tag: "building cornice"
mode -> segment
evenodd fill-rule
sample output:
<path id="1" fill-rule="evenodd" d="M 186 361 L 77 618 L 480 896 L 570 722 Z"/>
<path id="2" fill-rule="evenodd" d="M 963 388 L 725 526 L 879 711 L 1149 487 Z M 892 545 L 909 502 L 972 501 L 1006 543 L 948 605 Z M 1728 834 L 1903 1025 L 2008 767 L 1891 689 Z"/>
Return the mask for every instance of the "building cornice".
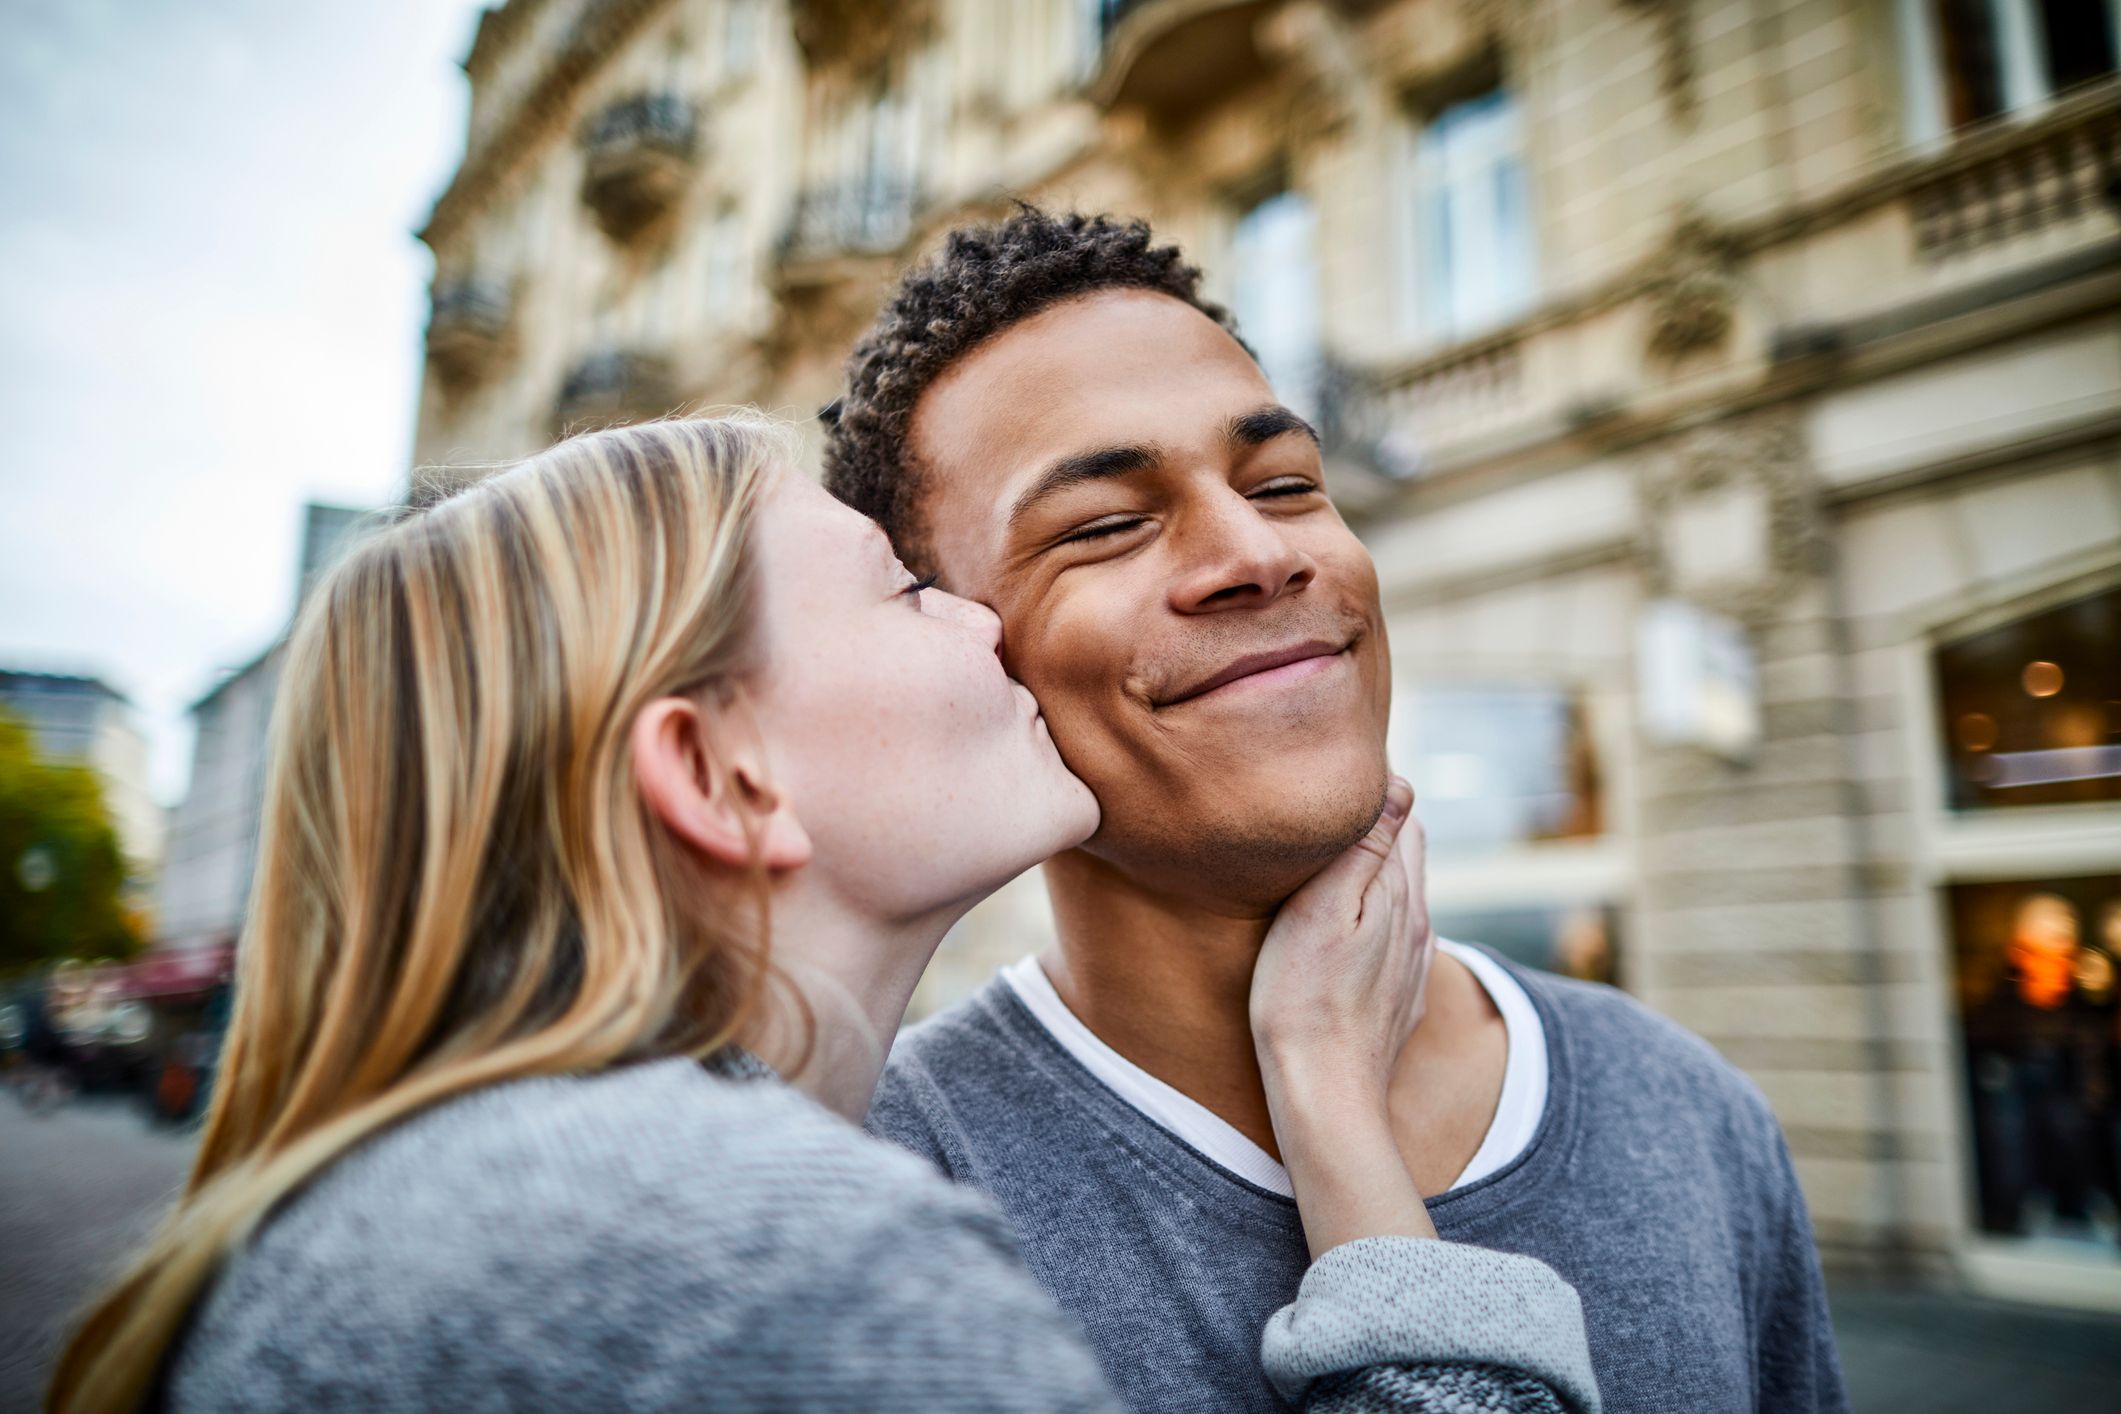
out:
<path id="1" fill-rule="evenodd" d="M 553 0 L 506 0 L 503 4 L 482 12 L 474 36 L 472 47 L 460 67 L 476 79 L 498 56 L 500 52 L 523 34 L 531 17 Z"/>
<path id="2" fill-rule="evenodd" d="M 1918 307 L 1856 323 L 1835 351 L 1774 364 L 1761 373 L 1741 369 L 1651 410 L 1616 409 L 1588 421 L 1564 415 L 1532 419 L 1492 442 L 1472 447 L 1414 481 L 1394 486 L 1354 517 L 1362 528 L 1472 500 L 1501 488 L 1546 478 L 1574 466 L 1586 452 L 1599 457 L 1634 456 L 1687 430 L 1773 410 L 1817 395 L 2072 324 L 2108 318 L 2121 304 L 2121 269 L 2111 264 L 2121 243 L 2111 243 L 2017 277 L 2028 290 L 1959 316 L 1916 319 Z M 1888 474 L 1823 485 L 1820 494 L 1829 506 L 1853 503 L 2063 450 L 2112 443 L 2121 421 L 2112 410 L 2098 410 L 1995 447 L 1970 448 L 1951 456 L 1927 458 Z M 1888 327 L 1904 315 L 1909 328 Z"/>
<path id="3" fill-rule="evenodd" d="M 580 89 L 646 21 L 671 4 L 673 0 L 589 0 L 567 38 L 556 49 L 549 63 L 513 108 L 492 127 L 490 136 L 469 154 L 435 205 L 419 238 L 438 252 L 454 238 L 532 152 L 573 117 Z M 507 9 L 527 8 L 524 0 L 518 0 Z"/>

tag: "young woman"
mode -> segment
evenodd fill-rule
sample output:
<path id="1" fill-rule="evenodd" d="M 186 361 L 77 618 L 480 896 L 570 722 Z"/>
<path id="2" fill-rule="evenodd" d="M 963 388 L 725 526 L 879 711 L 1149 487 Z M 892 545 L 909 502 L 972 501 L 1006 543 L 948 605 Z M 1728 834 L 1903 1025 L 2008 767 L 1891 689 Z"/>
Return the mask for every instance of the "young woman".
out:
<path id="1" fill-rule="evenodd" d="M 237 1009 L 196 1168 L 174 1218 L 63 1355 L 50 1400 L 58 1411 L 318 1408 L 1106 1409 L 1114 1403 L 1085 1344 L 1027 1276 L 989 1205 L 855 1129 L 916 980 L 952 920 L 1016 873 L 1093 832 L 1097 805 L 1062 764 L 1027 693 L 1004 676 L 992 614 L 911 581 L 875 528 L 787 468 L 786 447 L 768 423 L 721 419 L 668 422 L 574 439 L 370 538 L 315 591 L 289 643 Z M 1574 1292 L 1538 1262 L 1437 1243 L 1386 1126 L 1384 1076 L 1417 1017 L 1424 936 L 1403 783 L 1375 831 L 1293 900 L 1263 951 L 1255 1010 L 1261 1057 L 1318 1263 L 1262 1339 L 1267 1376 L 1315 1409 L 1597 1407 Z"/>

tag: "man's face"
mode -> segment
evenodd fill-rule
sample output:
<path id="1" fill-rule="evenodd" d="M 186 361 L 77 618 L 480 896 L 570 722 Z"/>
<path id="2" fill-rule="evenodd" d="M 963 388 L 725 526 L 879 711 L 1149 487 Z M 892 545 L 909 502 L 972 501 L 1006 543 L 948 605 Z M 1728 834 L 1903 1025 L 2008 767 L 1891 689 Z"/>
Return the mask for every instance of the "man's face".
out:
<path id="1" fill-rule="evenodd" d="M 1036 693 L 1063 758 L 1099 797 L 1103 825 L 1085 848 L 1153 888 L 1220 901 L 1273 904 L 1370 826 L 1383 799 L 1390 670 L 1373 563 L 1324 495 L 1318 448 L 1308 426 L 1279 405 L 1256 364 L 1228 334 L 1182 301 L 1146 291 L 1109 291 L 1065 303 L 1015 325 L 951 367 L 915 406 L 908 449 L 926 471 L 920 518 L 945 587 L 992 605 L 1002 618 L 1007 667 Z"/>

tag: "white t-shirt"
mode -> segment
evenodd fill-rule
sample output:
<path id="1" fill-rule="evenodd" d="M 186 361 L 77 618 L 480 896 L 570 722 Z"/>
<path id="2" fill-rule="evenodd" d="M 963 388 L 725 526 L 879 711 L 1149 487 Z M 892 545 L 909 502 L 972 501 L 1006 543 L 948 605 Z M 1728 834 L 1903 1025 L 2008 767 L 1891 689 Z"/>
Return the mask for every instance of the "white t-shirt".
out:
<path id="1" fill-rule="evenodd" d="M 1064 1003 L 1034 956 L 1002 968 L 1001 975 L 1014 994 L 1055 1040 L 1094 1076 L 1144 1116 L 1226 1170 L 1260 1188 L 1291 1198 L 1295 1195 L 1286 1168 L 1246 1136 L 1210 1110 L 1130 1062 L 1097 1037 Z M 1506 971 L 1483 952 L 1441 939 L 1438 946 L 1469 969 L 1495 1003 L 1508 1031 L 1506 1069 L 1496 1112 L 1480 1147 L 1451 1187 L 1460 1188 L 1495 1173 L 1516 1158 L 1530 1142 L 1544 1111 L 1548 1085 L 1548 1060 L 1543 1027 L 1527 993 Z"/>

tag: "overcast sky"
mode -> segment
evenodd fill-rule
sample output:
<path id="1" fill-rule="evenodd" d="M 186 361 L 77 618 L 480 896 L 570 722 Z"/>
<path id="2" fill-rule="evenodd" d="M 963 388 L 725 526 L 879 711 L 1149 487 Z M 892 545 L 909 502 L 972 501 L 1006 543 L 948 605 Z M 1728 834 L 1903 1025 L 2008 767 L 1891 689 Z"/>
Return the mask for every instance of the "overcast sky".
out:
<path id="1" fill-rule="evenodd" d="M 188 703 L 271 641 L 290 609 L 304 500 L 375 506 L 398 495 L 410 454 L 430 261 L 412 234 L 461 156 L 467 92 L 461 69 L 480 6 L 467 0 L 372 0 L 359 5 L 253 0 L 0 0 L 0 501 L 0 665 L 98 674 L 133 698 L 153 746 L 153 789 L 166 804 L 181 797 L 189 767 Z"/>

